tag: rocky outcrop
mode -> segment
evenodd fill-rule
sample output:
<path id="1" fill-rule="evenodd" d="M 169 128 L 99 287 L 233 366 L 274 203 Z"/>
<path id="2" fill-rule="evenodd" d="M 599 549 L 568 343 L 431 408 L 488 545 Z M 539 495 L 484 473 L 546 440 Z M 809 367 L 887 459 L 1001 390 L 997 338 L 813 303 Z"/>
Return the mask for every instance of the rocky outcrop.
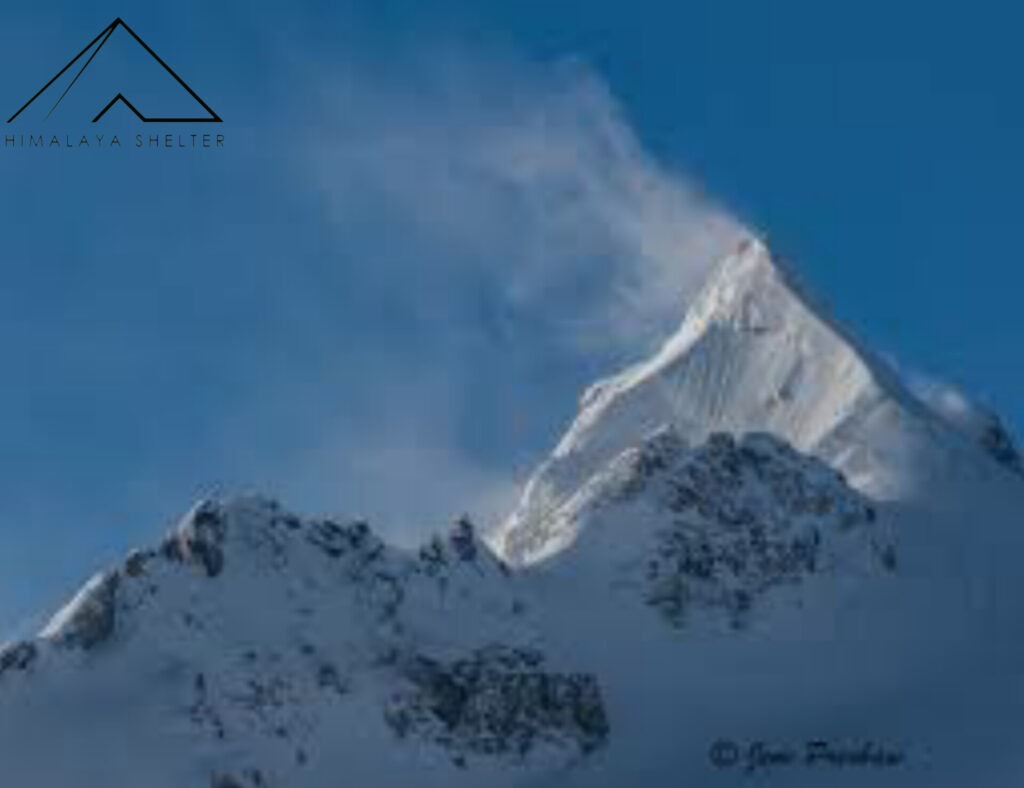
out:
<path id="1" fill-rule="evenodd" d="M 646 600 L 671 623 L 681 625 L 690 606 L 723 610 L 734 625 L 741 626 L 758 598 L 774 586 L 798 582 L 807 575 L 835 569 L 838 564 L 852 562 L 882 570 L 896 569 L 896 549 L 876 525 L 876 509 L 866 497 L 849 487 L 840 473 L 767 434 L 750 434 L 739 440 L 725 433 L 713 434 L 705 445 L 689 452 L 670 428 L 659 432 L 621 458 L 622 469 L 607 494 L 617 502 L 627 502 L 648 490 L 664 511 L 664 524 L 656 530 L 655 545 L 646 567 Z"/>
<path id="2" fill-rule="evenodd" d="M 1019 474 L 1024 475 L 1024 461 L 1010 433 L 998 419 L 993 418 L 992 422 L 983 429 L 978 439 L 983 449 L 999 463 Z"/>
<path id="3" fill-rule="evenodd" d="M 607 743 L 609 727 L 598 683 L 593 675 L 551 672 L 544 667 L 544 656 L 537 651 L 493 646 L 475 651 L 467 657 L 448 662 L 418 655 L 405 662 L 402 672 L 410 688 L 394 696 L 385 710 L 386 721 L 400 738 L 415 737 L 445 747 L 458 765 L 464 765 L 469 755 L 492 756 L 509 755 L 520 758 L 539 748 L 548 747 L 567 757 L 591 752 Z"/>
<path id="4" fill-rule="evenodd" d="M 34 663 L 38 655 L 38 647 L 33 642 L 19 642 L 2 647 L 0 651 L 0 680 L 5 674 L 17 671 L 25 671 Z"/>
<path id="5" fill-rule="evenodd" d="M 109 639 L 114 633 L 116 624 L 118 591 L 121 581 L 121 574 L 117 570 L 97 575 L 89 581 L 70 603 L 54 617 L 43 632 L 43 637 L 62 647 L 89 650 Z"/>
<path id="6" fill-rule="evenodd" d="M 227 532 L 226 516 L 215 501 L 207 500 L 196 505 L 179 526 L 164 543 L 162 550 L 166 557 L 173 560 L 180 560 L 200 565 L 209 577 L 217 577 L 224 568 L 224 553 L 222 548 Z"/>

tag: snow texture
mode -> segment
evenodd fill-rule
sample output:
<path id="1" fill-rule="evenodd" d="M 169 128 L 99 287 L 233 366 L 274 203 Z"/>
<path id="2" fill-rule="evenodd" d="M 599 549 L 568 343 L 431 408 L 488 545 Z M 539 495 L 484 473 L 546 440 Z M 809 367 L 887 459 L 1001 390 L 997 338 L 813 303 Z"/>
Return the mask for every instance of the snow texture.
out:
<path id="1" fill-rule="evenodd" d="M 653 357 L 591 387 L 582 397 L 580 413 L 549 459 L 529 481 L 519 505 L 495 542 L 511 563 L 530 563 L 567 547 L 571 534 L 553 534 L 545 544 L 513 536 L 548 520 L 592 476 L 641 437 L 669 423 L 687 444 L 696 446 L 714 432 L 768 432 L 844 472 L 854 487 L 885 500 L 906 498 L 964 473 L 991 473 L 976 457 L 978 445 L 1013 466 L 1012 443 L 1003 431 L 977 429 L 972 422 L 942 418 L 904 385 L 894 370 L 865 350 L 817 306 L 759 240 L 749 239 L 714 272 L 676 332 Z"/>

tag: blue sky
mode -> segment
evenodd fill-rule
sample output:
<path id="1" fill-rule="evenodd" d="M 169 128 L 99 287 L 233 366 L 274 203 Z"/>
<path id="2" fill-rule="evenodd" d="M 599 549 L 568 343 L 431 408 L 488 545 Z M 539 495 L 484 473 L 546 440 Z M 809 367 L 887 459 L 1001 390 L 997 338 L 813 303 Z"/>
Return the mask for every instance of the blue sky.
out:
<path id="1" fill-rule="evenodd" d="M 702 237 L 706 223 L 739 220 L 760 229 L 856 334 L 904 366 L 951 381 L 1024 426 L 1020 298 L 1024 278 L 1016 242 L 1024 170 L 1018 14 L 998 5 L 780 3 L 409 2 L 24 5 L 6 10 L 0 61 L 0 102 L 12 112 L 116 16 L 121 16 L 224 117 L 225 149 L 213 151 L 0 150 L 4 247 L 0 263 L 0 536 L 0 630 L 17 629 L 130 546 L 148 543 L 198 496 L 212 491 L 267 490 L 298 510 L 369 514 L 395 539 L 410 541 L 462 510 L 493 518 L 572 416 L 580 387 L 647 350 L 680 316 L 683 301 L 721 237 Z M 130 139 L 141 125 L 123 116 L 110 121 Z"/>

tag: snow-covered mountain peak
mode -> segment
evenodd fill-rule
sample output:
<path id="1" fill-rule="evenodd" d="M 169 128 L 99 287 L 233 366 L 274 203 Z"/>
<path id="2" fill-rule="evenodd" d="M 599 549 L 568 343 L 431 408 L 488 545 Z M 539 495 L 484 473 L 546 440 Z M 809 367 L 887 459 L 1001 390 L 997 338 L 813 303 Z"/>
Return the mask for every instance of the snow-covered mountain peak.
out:
<path id="1" fill-rule="evenodd" d="M 771 317 L 780 318 L 780 314 L 769 314 L 785 304 L 790 292 L 795 293 L 796 289 L 790 274 L 779 261 L 774 259 L 765 243 L 759 239 L 752 237 L 744 240 L 733 254 L 725 258 L 712 273 L 689 313 L 691 328 L 696 329 L 714 320 L 730 322 L 752 331 L 771 329 Z"/>
<path id="2" fill-rule="evenodd" d="M 514 530 L 533 528 L 552 515 L 611 460 L 655 430 L 670 424 L 687 445 L 698 446 L 714 433 L 766 432 L 842 471 L 854 487 L 882 500 L 904 497 L 935 484 L 947 472 L 987 474 L 991 470 L 979 447 L 991 456 L 997 456 L 983 442 L 935 412 L 908 389 L 893 369 L 861 345 L 808 295 L 787 267 L 774 259 L 764 242 L 750 237 L 716 267 L 686 313 L 680 327 L 653 356 L 591 387 L 581 398 L 579 414 L 550 457 L 528 483 L 520 503 L 495 540 L 498 545 L 515 543 Z M 510 556 L 510 560 L 526 560 L 526 555 Z M 544 548 L 534 558 L 549 554 Z"/>
<path id="3" fill-rule="evenodd" d="M 787 427 L 784 437 L 795 438 L 798 445 L 808 446 L 825 432 L 835 419 L 825 414 L 806 414 L 807 400 L 818 403 L 849 399 L 872 387 L 898 400 L 906 407 L 915 408 L 917 404 L 890 368 L 864 349 L 815 302 L 786 264 L 774 258 L 764 242 L 751 236 L 719 263 L 687 310 L 679 328 L 651 358 L 591 388 L 583 397 L 584 408 L 652 377 L 675 374 L 696 355 L 708 361 L 727 362 L 734 374 L 755 367 L 775 373 L 768 378 L 753 378 L 754 385 L 743 393 L 746 417 L 772 418 Z M 727 421 L 731 417 L 719 395 L 702 413 L 695 411 L 693 421 L 702 422 L 697 416 L 709 415 Z M 814 373 L 817 366 L 822 385 L 803 385 L 805 373 Z M 706 388 L 715 384 L 713 373 L 704 377 Z M 706 396 L 724 393 L 707 389 Z M 706 432 L 712 432 L 715 426 L 709 422 Z M 842 374 L 824 377 L 832 370 Z M 808 421 L 805 415 L 818 415 Z"/>
<path id="4" fill-rule="evenodd" d="M 711 271 L 704 285 L 687 309 L 682 326 L 663 346 L 656 358 L 667 356 L 683 348 L 685 344 L 717 323 L 724 324 L 755 333 L 782 329 L 788 321 L 816 319 L 815 308 L 806 303 L 808 297 L 787 264 L 773 256 L 764 241 L 752 236 L 743 240 L 734 251 L 719 262 Z"/>

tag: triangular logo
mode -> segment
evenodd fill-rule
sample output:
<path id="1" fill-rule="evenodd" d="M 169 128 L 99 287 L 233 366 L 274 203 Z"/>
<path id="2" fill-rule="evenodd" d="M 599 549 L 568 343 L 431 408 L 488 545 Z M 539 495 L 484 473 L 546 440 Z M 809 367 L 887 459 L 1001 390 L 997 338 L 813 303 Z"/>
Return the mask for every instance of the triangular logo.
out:
<path id="1" fill-rule="evenodd" d="M 145 123 L 189 122 L 223 122 L 217 113 L 148 46 L 121 18 L 116 18 L 6 122 L 11 123 L 20 116 L 46 120 L 58 115 L 97 122 L 119 103 Z M 105 47 L 109 57 L 98 57 Z"/>

